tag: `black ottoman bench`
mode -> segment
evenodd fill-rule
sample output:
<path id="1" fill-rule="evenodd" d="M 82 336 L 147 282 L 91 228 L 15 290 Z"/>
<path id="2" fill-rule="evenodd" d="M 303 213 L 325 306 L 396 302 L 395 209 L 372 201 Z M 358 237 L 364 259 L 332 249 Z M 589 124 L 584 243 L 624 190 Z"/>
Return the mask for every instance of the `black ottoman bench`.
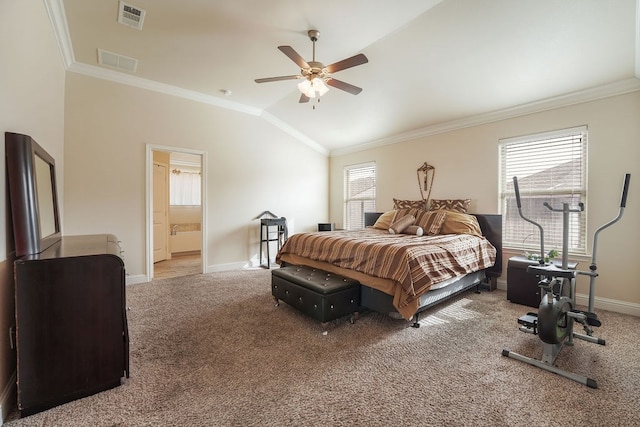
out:
<path id="1" fill-rule="evenodd" d="M 355 321 L 358 313 L 360 301 L 360 283 L 355 280 L 314 268 L 303 266 L 287 266 L 272 270 L 272 293 L 277 306 L 281 300 L 324 324 L 340 317 L 352 314 L 351 323 Z"/>

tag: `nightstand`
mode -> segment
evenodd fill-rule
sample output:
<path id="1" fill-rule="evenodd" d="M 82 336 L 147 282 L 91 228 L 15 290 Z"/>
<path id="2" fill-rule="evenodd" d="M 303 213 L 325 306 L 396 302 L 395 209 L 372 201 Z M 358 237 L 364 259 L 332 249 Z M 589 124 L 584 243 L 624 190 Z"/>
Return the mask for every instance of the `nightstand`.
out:
<path id="1" fill-rule="evenodd" d="M 509 258 L 507 272 L 507 299 L 514 303 L 525 305 L 532 307 L 538 307 L 541 299 L 540 293 L 540 289 L 538 285 L 539 279 L 536 275 L 526 271 L 528 266 L 538 264 L 538 261 L 528 259 L 522 255 Z M 568 269 L 574 269 L 577 267 L 578 262 L 568 262 Z M 552 262 L 558 266 L 562 266 L 561 261 L 557 260 Z"/>
<path id="2" fill-rule="evenodd" d="M 318 231 L 334 231 L 335 229 L 335 224 L 333 223 L 318 223 Z"/>

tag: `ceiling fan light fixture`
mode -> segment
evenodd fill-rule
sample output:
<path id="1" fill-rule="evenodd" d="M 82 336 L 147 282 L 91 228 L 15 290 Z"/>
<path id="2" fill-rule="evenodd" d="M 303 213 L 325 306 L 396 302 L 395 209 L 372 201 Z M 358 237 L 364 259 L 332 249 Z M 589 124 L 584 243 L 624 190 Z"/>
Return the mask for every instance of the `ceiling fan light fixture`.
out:
<path id="1" fill-rule="evenodd" d="M 274 82 L 284 80 L 302 79 L 298 84 L 298 89 L 302 94 L 298 103 L 304 103 L 308 102 L 310 98 L 317 98 L 319 102 L 321 97 L 329 91 L 329 86 L 333 87 L 354 95 L 359 94 L 363 89 L 333 78 L 332 74 L 339 71 L 367 63 L 368 61 L 367 57 L 361 53 L 326 66 L 315 59 L 315 44 L 320 33 L 316 30 L 309 30 L 308 35 L 313 44 L 313 52 L 312 61 L 307 62 L 290 46 L 278 46 L 279 50 L 300 67 L 300 74 L 294 75 L 254 79 L 256 83 Z"/>
<path id="2" fill-rule="evenodd" d="M 314 91 L 318 92 L 318 96 L 320 97 L 327 93 L 329 89 L 323 80 L 317 77 L 312 80 L 312 86 Z"/>
<path id="3" fill-rule="evenodd" d="M 311 79 L 307 78 L 298 84 L 299 91 L 309 98 L 315 98 L 316 96 L 320 97 L 327 93 L 330 90 L 322 79 L 318 77 L 315 77 Z"/>
<path id="4" fill-rule="evenodd" d="M 313 88 L 311 81 L 307 79 L 304 79 L 303 81 L 298 84 L 298 88 L 302 94 L 303 94 L 309 98 L 315 98 L 315 91 Z"/>

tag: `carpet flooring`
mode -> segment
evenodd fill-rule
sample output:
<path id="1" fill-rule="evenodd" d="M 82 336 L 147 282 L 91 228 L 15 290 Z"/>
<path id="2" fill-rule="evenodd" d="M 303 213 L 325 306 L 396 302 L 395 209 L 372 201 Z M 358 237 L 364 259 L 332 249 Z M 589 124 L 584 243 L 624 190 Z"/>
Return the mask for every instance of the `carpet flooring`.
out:
<path id="1" fill-rule="evenodd" d="M 543 350 L 539 338 L 518 331 L 517 317 L 532 309 L 508 302 L 503 291 L 464 294 L 423 314 L 420 328 L 410 328 L 406 322 L 375 313 L 363 313 L 354 325 L 345 318 L 330 322 L 325 335 L 320 324 L 284 304 L 276 307 L 270 295 L 270 270 L 251 269 L 159 280 L 127 287 L 128 318 L 131 341 L 131 376 L 119 387 L 22 418 L 14 417 L 4 424 L 9 427 L 36 426 L 384 426 L 635 426 L 640 425 L 640 318 L 599 310 L 603 325 L 596 334 L 608 341 L 605 347 L 577 340 L 573 347 L 565 346 L 556 362 L 560 367 L 597 379 L 599 388 L 594 389 L 501 355 L 503 348 L 539 358 Z"/>

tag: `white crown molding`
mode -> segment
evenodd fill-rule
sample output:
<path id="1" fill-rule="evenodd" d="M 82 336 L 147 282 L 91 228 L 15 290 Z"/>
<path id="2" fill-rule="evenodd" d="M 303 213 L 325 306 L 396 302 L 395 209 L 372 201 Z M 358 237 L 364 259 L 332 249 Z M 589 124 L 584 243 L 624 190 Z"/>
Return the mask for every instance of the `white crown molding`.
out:
<path id="1" fill-rule="evenodd" d="M 81 63 L 74 63 L 66 69 L 68 71 L 131 86 L 161 93 L 227 109 L 251 115 L 260 117 L 294 138 L 317 151 L 325 156 L 329 156 L 329 151 L 324 147 L 279 119 L 263 110 L 227 100 L 174 86 L 150 80 L 137 77 L 113 70 Z"/>
<path id="2" fill-rule="evenodd" d="M 66 69 L 68 71 L 139 88 L 166 94 L 228 109 L 256 116 L 260 116 L 262 110 L 239 103 L 230 101 L 198 92 L 146 79 L 109 69 L 76 62 Z"/>
<path id="3" fill-rule="evenodd" d="M 75 61 L 72 45 L 66 18 L 66 14 L 62 0 L 43 0 L 46 9 L 56 37 L 61 54 L 65 69 L 68 69 Z"/>
<path id="4" fill-rule="evenodd" d="M 105 68 L 76 62 L 66 19 L 66 14 L 62 0 L 43 0 L 46 9 L 48 14 L 58 43 L 65 68 L 68 71 L 135 87 L 145 89 L 202 103 L 261 117 L 286 133 L 324 155 L 328 156 L 330 151 L 313 140 L 272 115 L 259 108 L 252 107 L 239 103 L 170 85 L 157 82 Z"/>
<path id="5" fill-rule="evenodd" d="M 329 156 L 333 157 L 383 146 L 411 140 L 480 125 L 568 106 L 632 92 L 640 90 L 640 79 L 630 78 L 617 82 L 559 96 L 545 99 L 504 109 L 429 126 L 389 137 L 341 149 L 332 150 Z"/>
<path id="6" fill-rule="evenodd" d="M 319 144 L 312 139 L 300 132 L 281 120 L 263 110 L 227 100 L 174 86 L 146 79 L 141 78 L 105 68 L 79 63 L 74 63 L 66 69 L 68 71 L 114 82 L 178 97 L 251 115 L 260 117 L 304 144 L 326 156 L 329 156 L 329 150 Z"/>
<path id="7" fill-rule="evenodd" d="M 61 52 L 66 70 L 80 74 L 153 91 L 187 99 L 260 117 L 262 110 L 242 104 L 174 86 L 153 81 L 106 68 L 76 62 L 66 19 L 66 14 L 62 0 L 43 0 L 53 27 Z"/>
<path id="8" fill-rule="evenodd" d="M 310 147 L 325 155 L 337 156 L 382 146 L 479 125 L 581 103 L 640 90 L 640 0 L 636 0 L 635 69 L 635 77 L 610 84 L 492 112 L 443 123 L 345 148 L 330 151 L 315 141 L 264 110 L 193 91 L 137 77 L 100 67 L 77 63 L 75 60 L 64 9 L 63 0 L 43 0 L 55 33 L 66 70 L 94 77 L 187 99 L 260 117 Z"/>
<path id="9" fill-rule="evenodd" d="M 262 118 L 285 132 L 299 141 L 307 145 L 325 156 L 329 156 L 329 150 L 304 134 L 300 132 L 286 123 L 269 113 L 264 110 L 261 115 Z"/>

